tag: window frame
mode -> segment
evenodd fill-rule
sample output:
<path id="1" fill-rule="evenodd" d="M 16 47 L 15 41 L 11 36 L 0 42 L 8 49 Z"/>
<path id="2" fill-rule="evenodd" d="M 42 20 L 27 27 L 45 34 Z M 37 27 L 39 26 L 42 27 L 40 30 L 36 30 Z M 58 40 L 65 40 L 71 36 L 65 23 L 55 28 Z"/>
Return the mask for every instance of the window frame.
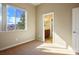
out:
<path id="1" fill-rule="evenodd" d="M 2 16 L 3 14 L 2 15 L 3 11 L 2 13 L 3 9 L 2 3 L 0 3 L 1 5 L 1 22 L 0 27 L 1 25 L 0 29 L 1 28 L 0 32 L 4 31 L 3 30 L 3 25 L 2 27 L 3 23 L 3 18 Z"/>
<path id="2" fill-rule="evenodd" d="M 14 6 L 9 4 L 7 5 L 6 3 L 6 32 L 10 32 L 19 31 L 27 31 L 27 10 L 20 7 Z M 7 10 L 7 6 L 10 6 L 16 9 L 19 9 L 24 11 L 25 13 L 25 29 L 16 29 L 16 25 L 14 30 L 9 30 L 7 29 L 8 23 Z M 16 10 L 15 13 L 14 17 L 15 15 L 15 26 L 16 24 Z"/>

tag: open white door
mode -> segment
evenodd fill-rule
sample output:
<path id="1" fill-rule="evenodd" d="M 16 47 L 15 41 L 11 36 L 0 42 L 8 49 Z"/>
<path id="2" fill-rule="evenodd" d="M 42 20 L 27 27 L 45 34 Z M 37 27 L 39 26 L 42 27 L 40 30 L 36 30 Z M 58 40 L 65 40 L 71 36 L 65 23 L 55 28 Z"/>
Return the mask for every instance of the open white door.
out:
<path id="1" fill-rule="evenodd" d="M 72 10 L 72 43 L 74 51 L 77 52 L 79 51 L 79 8 L 75 8 L 73 9 Z"/>

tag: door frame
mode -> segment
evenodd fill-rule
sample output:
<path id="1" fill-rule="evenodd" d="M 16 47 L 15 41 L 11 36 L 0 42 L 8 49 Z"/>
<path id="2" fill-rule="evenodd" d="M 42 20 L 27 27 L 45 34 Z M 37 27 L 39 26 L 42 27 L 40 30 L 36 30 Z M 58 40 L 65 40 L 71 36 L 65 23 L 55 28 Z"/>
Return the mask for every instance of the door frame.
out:
<path id="1" fill-rule="evenodd" d="M 43 25 L 43 42 L 45 42 L 45 33 L 44 29 L 45 31 L 44 24 L 44 17 L 47 15 L 53 14 L 53 16 L 52 15 L 53 21 L 53 32 L 52 30 L 53 34 L 52 32 L 53 38 L 52 39 L 52 43 L 54 43 L 54 18 L 56 17 L 53 17 L 54 15 L 54 12 L 48 12 L 50 13 L 46 13 L 42 15 Z M 51 25 L 50 23 L 50 27 L 51 29 Z"/>

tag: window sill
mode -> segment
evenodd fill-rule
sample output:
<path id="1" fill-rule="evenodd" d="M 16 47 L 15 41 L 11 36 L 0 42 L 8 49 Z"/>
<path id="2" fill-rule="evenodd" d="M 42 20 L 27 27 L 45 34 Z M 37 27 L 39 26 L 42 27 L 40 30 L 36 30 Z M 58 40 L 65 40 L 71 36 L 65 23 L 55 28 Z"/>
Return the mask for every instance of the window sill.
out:
<path id="1" fill-rule="evenodd" d="M 14 30 L 12 31 L 0 31 L 1 32 L 24 32 L 28 30 Z"/>

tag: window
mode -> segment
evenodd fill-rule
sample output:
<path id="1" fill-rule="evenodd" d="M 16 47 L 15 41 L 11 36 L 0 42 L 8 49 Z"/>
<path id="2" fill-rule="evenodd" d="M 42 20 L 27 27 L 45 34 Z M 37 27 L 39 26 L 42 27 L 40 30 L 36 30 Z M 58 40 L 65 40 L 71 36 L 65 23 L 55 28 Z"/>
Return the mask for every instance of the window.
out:
<path id="1" fill-rule="evenodd" d="M 7 5 L 7 29 L 8 31 L 17 30 L 24 30 L 25 28 L 25 11 L 23 9 L 17 8 Z"/>
<path id="2" fill-rule="evenodd" d="M 25 11 L 18 9 L 16 9 L 16 29 L 25 29 Z"/>
<path id="3" fill-rule="evenodd" d="M 2 4 L 0 4 L 0 31 L 2 31 Z"/>
<path id="4" fill-rule="evenodd" d="M 11 7 L 12 6 L 7 6 L 7 28 L 8 32 L 10 30 L 15 30 L 15 25 L 16 27 L 15 22 L 15 8 Z"/>
<path id="5" fill-rule="evenodd" d="M 25 15 L 27 18 L 27 13 L 24 9 L 16 7 L 15 7 L 8 5 L 4 4 L 0 4 L 0 31 L 10 31 L 19 30 L 23 30 L 28 29 L 25 27 L 28 27 L 24 25 L 27 24 L 26 21 Z"/>

